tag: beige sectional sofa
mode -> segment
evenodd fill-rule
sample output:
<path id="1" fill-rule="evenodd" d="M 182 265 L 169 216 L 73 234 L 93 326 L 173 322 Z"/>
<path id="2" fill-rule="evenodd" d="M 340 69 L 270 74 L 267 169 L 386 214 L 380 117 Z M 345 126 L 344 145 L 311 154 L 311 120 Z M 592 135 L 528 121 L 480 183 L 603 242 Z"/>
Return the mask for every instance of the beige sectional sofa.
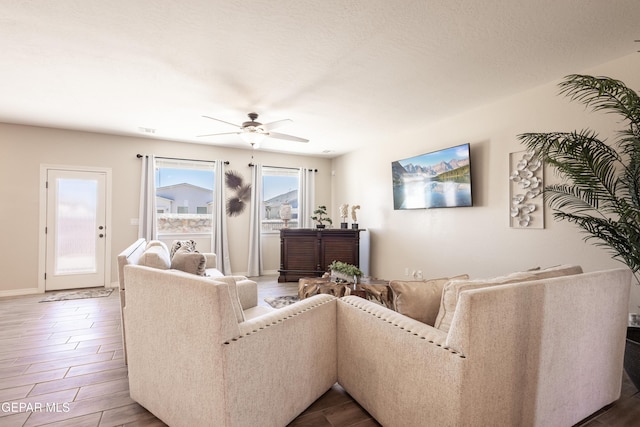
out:
<path id="1" fill-rule="evenodd" d="M 239 322 L 234 309 L 233 285 L 173 270 L 160 270 L 131 264 L 123 269 L 127 286 L 127 301 L 124 311 L 131 397 L 167 424 L 173 426 L 284 426 L 327 391 L 337 381 L 336 316 L 336 298 L 326 295 L 318 295 L 282 309 Z"/>
<path id="2" fill-rule="evenodd" d="M 119 289 L 121 309 L 122 332 L 125 363 L 128 363 L 126 340 L 126 332 L 124 326 L 126 298 L 126 287 L 124 269 L 125 265 L 141 265 L 162 270 L 180 268 L 194 273 L 200 266 L 202 275 L 207 278 L 229 282 L 233 282 L 237 287 L 239 302 L 244 314 L 248 318 L 258 316 L 266 311 L 265 307 L 258 306 L 257 285 L 255 281 L 250 280 L 243 276 L 225 276 L 216 268 L 217 264 L 216 254 L 212 253 L 187 254 L 180 259 L 177 264 L 173 262 L 169 249 L 163 242 L 157 241 L 147 242 L 145 238 L 140 238 L 118 255 L 118 267 Z"/>
<path id="3" fill-rule="evenodd" d="M 432 326 L 361 298 L 318 295 L 250 319 L 237 317 L 234 285 L 188 274 L 133 265 L 124 267 L 127 295 L 125 314 L 131 397 L 171 426 L 285 426 L 336 382 L 384 426 L 570 426 L 617 399 L 620 393 L 628 300 L 631 272 L 622 269 L 580 274 L 574 267 L 515 274 L 486 281 L 460 279 L 421 282 L 415 286 L 435 286 L 436 291 L 420 293 L 442 298 L 438 312 L 425 315 L 440 327 Z M 432 302 L 424 309 L 433 310 Z"/>
<path id="4" fill-rule="evenodd" d="M 631 272 L 625 269 L 614 270 L 496 284 L 492 286 L 469 286 L 458 293 L 455 311 L 447 331 L 427 325 L 357 297 L 344 297 L 338 303 L 338 380 L 348 393 L 384 426 L 571 426 L 618 398 L 620 394 Z"/>

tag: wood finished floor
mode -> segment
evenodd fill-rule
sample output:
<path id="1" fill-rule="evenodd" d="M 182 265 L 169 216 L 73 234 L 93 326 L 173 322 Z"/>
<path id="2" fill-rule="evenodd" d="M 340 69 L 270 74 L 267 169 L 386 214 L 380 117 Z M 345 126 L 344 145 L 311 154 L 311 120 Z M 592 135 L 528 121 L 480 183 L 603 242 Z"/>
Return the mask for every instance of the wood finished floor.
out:
<path id="1" fill-rule="evenodd" d="M 20 426 L 164 426 L 164 424 L 130 398 L 128 392 L 127 368 L 123 361 L 120 325 L 119 298 L 115 290 L 110 297 L 40 303 L 43 295 L 0 298 L 0 427 Z M 339 385 L 335 385 L 289 425 L 292 426 L 379 426 L 377 422 L 358 405 Z M 582 427 L 623 426 L 640 426 L 640 395 L 625 375 L 623 379 L 622 398 L 577 425 Z M 259 280 L 260 304 L 265 296 L 296 295 L 298 286 L 294 283 L 278 284 L 272 276 Z M 44 407 L 39 411 L 28 411 L 20 408 L 37 408 L 37 404 Z"/>

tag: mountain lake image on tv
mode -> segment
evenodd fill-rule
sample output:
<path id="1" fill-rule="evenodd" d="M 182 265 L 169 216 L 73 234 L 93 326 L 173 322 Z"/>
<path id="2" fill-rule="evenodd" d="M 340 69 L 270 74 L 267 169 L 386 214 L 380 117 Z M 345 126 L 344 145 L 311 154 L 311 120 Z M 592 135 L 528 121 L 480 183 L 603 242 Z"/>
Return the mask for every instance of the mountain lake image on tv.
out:
<path id="1" fill-rule="evenodd" d="M 470 144 L 461 145 L 392 162 L 394 210 L 454 207 L 465 207 L 472 206 L 471 176 L 470 167 Z"/>

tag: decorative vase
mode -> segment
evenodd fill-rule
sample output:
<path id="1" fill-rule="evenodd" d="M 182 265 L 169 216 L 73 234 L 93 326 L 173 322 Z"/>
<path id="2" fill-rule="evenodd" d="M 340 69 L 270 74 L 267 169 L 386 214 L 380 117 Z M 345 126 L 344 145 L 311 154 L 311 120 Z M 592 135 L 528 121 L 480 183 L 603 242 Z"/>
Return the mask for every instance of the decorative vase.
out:
<path id="1" fill-rule="evenodd" d="M 358 223 L 353 223 L 352 225 L 352 229 L 357 230 L 358 228 Z"/>
<path id="2" fill-rule="evenodd" d="M 348 223 L 344 222 L 343 222 L 339 225 L 341 225 L 341 229 L 347 229 L 348 227 Z"/>
<path id="3" fill-rule="evenodd" d="M 324 229 L 326 227 L 325 224 L 318 224 L 317 223 L 316 228 L 320 229 Z"/>
<path id="4" fill-rule="evenodd" d="M 629 326 L 627 329 L 627 334 L 624 358 L 624 368 L 637 390 L 640 390 L 640 327 L 636 326 Z"/>

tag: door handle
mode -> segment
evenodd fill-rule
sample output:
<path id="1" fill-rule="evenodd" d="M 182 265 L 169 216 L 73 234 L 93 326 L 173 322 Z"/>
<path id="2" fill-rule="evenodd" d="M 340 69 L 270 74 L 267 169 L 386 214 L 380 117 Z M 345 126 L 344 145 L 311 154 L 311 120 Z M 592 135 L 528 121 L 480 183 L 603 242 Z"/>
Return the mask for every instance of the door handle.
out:
<path id="1" fill-rule="evenodd" d="M 99 234 L 99 237 L 102 238 L 104 237 L 104 234 L 100 233 L 102 234 Z"/>
<path id="2" fill-rule="evenodd" d="M 104 228 L 104 226 L 99 226 L 99 228 L 98 226 L 99 230 L 103 230 Z"/>

